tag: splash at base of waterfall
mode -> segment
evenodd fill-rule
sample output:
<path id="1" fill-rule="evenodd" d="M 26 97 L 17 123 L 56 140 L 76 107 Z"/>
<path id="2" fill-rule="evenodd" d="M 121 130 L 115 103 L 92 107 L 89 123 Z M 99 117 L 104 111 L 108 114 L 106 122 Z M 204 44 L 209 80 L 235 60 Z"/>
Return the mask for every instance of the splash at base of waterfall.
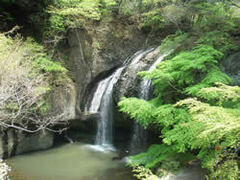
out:
<path id="1" fill-rule="evenodd" d="M 115 152 L 116 150 L 113 145 L 109 144 L 104 144 L 100 145 L 86 145 L 83 147 L 91 149 L 95 151 L 103 152 L 104 153 L 111 152 Z"/>

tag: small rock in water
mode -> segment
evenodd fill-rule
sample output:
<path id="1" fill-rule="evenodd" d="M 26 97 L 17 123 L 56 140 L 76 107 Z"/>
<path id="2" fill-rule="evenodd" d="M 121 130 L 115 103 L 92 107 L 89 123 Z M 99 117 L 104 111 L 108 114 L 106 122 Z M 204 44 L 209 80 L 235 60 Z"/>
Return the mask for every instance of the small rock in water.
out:
<path id="1" fill-rule="evenodd" d="M 121 151 L 118 156 L 113 157 L 112 160 L 121 160 L 126 157 L 129 153 L 129 151 L 127 150 L 123 151 Z"/>

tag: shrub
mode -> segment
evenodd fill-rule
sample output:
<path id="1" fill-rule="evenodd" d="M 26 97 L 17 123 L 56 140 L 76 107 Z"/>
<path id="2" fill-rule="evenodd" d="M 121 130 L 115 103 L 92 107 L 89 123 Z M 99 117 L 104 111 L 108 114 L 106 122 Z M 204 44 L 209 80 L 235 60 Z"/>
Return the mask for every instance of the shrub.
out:
<path id="1" fill-rule="evenodd" d="M 156 69 L 150 72 L 147 71 L 139 73 L 143 78 L 152 80 L 155 97 L 151 100 L 147 101 L 135 98 L 125 98 L 119 103 L 120 111 L 127 113 L 132 118 L 136 118 L 139 123 L 146 128 L 153 128 L 161 134 L 161 143 L 150 147 L 147 152 L 132 157 L 130 163 L 131 167 L 137 167 L 142 166 L 156 173 L 160 167 L 160 175 L 169 170 L 174 172 L 179 166 L 183 166 L 186 162 L 178 157 L 188 157 L 187 161 L 192 158 L 196 158 L 202 161 L 202 167 L 207 168 L 209 172 L 210 179 L 223 180 L 236 180 L 240 177 L 239 170 L 239 158 L 238 154 L 240 145 L 240 102 L 239 95 L 240 87 L 236 86 L 231 86 L 232 80 L 228 75 L 221 71 L 221 59 L 228 55 L 232 51 L 237 49 L 231 33 L 236 31 L 236 17 L 231 8 L 227 9 L 225 4 L 221 2 L 207 3 L 198 2 L 192 3 L 186 1 L 187 5 L 194 8 L 192 14 L 192 28 L 188 33 L 176 32 L 176 34 L 168 36 L 162 43 L 162 51 L 167 52 L 172 49 L 176 50 L 162 62 L 158 64 Z M 180 165 L 175 167 L 172 164 Z"/>
<path id="2" fill-rule="evenodd" d="M 14 38 L 7 37 L 0 33 L 0 67 L 1 65 L 0 74 L 0 126 L 8 128 L 9 127 L 31 132 L 35 132 L 40 130 L 47 129 L 59 121 L 59 115 L 54 116 L 48 113 L 50 109 L 49 103 L 47 99 L 48 94 L 51 89 L 49 78 L 52 75 L 48 73 L 62 73 L 67 70 L 58 63 L 51 61 L 44 50 L 44 48 L 36 43 L 31 39 L 24 41 L 18 36 Z"/>

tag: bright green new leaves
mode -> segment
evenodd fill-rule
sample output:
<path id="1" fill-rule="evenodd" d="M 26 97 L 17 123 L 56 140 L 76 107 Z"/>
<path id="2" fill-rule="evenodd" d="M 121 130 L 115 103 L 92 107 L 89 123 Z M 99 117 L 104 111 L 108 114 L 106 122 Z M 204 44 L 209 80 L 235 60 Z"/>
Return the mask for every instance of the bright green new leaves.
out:
<path id="1" fill-rule="evenodd" d="M 184 125 L 188 131 L 193 133 L 192 140 L 189 144 L 191 144 L 191 149 L 200 148 L 206 148 L 212 145 L 220 144 L 224 141 L 224 148 L 229 147 L 236 144 L 238 140 L 236 137 L 239 132 L 240 126 L 240 111 L 237 109 L 231 109 L 215 106 L 210 106 L 209 104 L 201 102 L 195 99 L 190 98 L 178 102 L 175 106 L 178 107 L 186 107 L 190 116 L 192 120 L 186 123 L 181 124 L 181 126 Z M 176 136 L 178 136 L 177 141 L 183 137 L 181 131 L 178 131 L 177 127 L 175 131 Z"/>
<path id="2" fill-rule="evenodd" d="M 51 36 L 55 36 L 57 32 L 58 33 L 62 33 L 65 32 L 68 28 L 81 27 L 82 27 L 86 24 L 92 21 L 98 21 L 101 19 L 102 15 L 108 11 L 111 11 L 111 8 L 115 6 L 116 4 L 115 0 L 59 0 L 54 3 L 54 4 L 49 6 L 47 11 L 50 15 L 50 16 L 46 29 L 46 35 Z"/>
<path id="3" fill-rule="evenodd" d="M 131 98 L 129 99 L 125 99 L 119 103 L 121 111 L 131 114 L 132 117 L 139 118 L 138 121 L 145 126 L 148 124 L 154 124 L 161 129 L 162 139 L 163 144 L 151 146 L 147 152 L 142 154 L 137 155 L 131 158 L 130 166 L 137 166 L 142 165 L 146 168 L 153 168 L 165 166 L 166 163 L 170 163 L 172 161 L 179 163 L 183 163 L 181 159 L 178 159 L 178 156 L 183 157 L 187 156 L 185 153 L 189 152 L 189 150 L 200 150 L 196 157 L 202 160 L 202 166 L 209 169 L 212 178 L 224 180 L 224 177 L 230 177 L 227 179 L 236 179 L 239 174 L 237 166 L 237 157 L 233 150 L 234 149 L 238 148 L 240 132 L 240 110 L 238 109 L 225 108 L 217 106 L 212 106 L 192 98 L 185 99 L 180 101 L 173 106 L 171 105 L 161 105 L 158 107 L 153 108 L 151 104 L 143 100 L 139 100 Z M 202 89 L 200 96 L 206 96 L 206 93 L 218 93 L 218 98 L 226 100 L 239 101 L 239 97 L 233 97 L 237 93 L 239 92 L 239 87 L 233 87 L 224 85 L 220 85 L 220 87 L 216 87 Z M 222 170 L 218 168 L 230 168 L 231 175 L 228 175 Z M 233 93 L 232 97 L 231 94 L 223 92 L 221 88 L 228 89 Z M 217 98 L 214 94 L 208 99 Z M 219 166 L 217 162 L 221 160 L 223 161 Z M 219 146 L 219 150 L 215 148 Z M 234 155 L 234 159 L 230 158 Z"/>
<path id="4" fill-rule="evenodd" d="M 238 86 L 230 86 L 220 83 L 216 83 L 215 86 L 201 89 L 198 94 L 195 95 L 197 96 L 204 99 L 211 104 L 227 107 L 237 107 L 237 106 L 240 101 L 240 87 Z"/>
<path id="5" fill-rule="evenodd" d="M 208 169 L 210 178 L 218 180 L 237 180 L 239 176 L 239 158 L 235 152 L 240 146 L 240 87 L 236 86 L 231 86 L 232 80 L 228 75 L 221 71 L 221 60 L 230 52 L 236 49 L 229 32 L 235 26 L 233 25 L 229 30 L 226 26 L 231 22 L 224 23 L 227 19 L 231 20 L 231 17 L 226 14 L 220 14 L 227 9 L 220 9 L 221 12 L 214 12 L 218 10 L 213 8 L 212 15 L 220 16 L 225 18 L 219 22 L 214 22 L 219 26 L 211 31 L 207 32 L 206 29 L 211 29 L 211 22 L 205 22 L 209 18 L 198 17 L 198 28 L 204 24 L 209 27 L 205 27 L 201 30 L 201 34 L 196 34 L 196 28 L 193 33 L 184 33 L 178 32 L 164 40 L 162 45 L 162 49 L 171 50 L 171 47 L 176 49 L 174 53 L 168 57 L 168 59 L 160 63 L 154 71 L 150 72 L 143 72 L 139 73 L 144 79 L 151 79 L 155 89 L 155 94 L 156 98 L 150 101 L 146 101 L 133 98 L 125 98 L 119 103 L 120 111 L 130 114 L 132 118 L 136 118 L 145 127 L 153 128 L 161 134 L 161 144 L 151 146 L 147 152 L 133 157 L 131 163 L 133 167 L 142 165 L 146 168 L 150 168 L 155 174 L 157 168 L 169 167 L 165 170 L 171 170 L 168 165 L 170 163 L 183 165 L 182 161 L 178 159 L 178 155 L 187 156 L 188 152 L 195 153 L 195 157 L 202 161 L 202 166 Z M 199 8 L 202 14 L 208 14 L 203 9 Z M 206 8 L 212 7 L 210 3 Z"/>
<path id="6" fill-rule="evenodd" d="M 100 1 L 94 0 L 71 0 L 65 1 L 67 0 L 61 0 L 60 2 L 59 0 L 57 4 L 60 6 L 56 8 L 54 7 L 50 7 L 51 10 L 48 12 L 62 16 L 69 16 L 83 18 L 87 18 L 95 20 L 99 20 L 100 18 L 100 12 L 99 7 Z"/>
<path id="7" fill-rule="evenodd" d="M 216 83 L 223 83 L 228 84 L 232 81 L 231 80 L 226 74 L 222 72 L 218 66 L 213 66 L 212 68 L 208 70 L 208 72 L 202 80 L 198 84 L 191 86 L 187 87 L 184 91 L 186 93 L 190 95 L 197 96 L 199 92 L 202 88 L 206 88 L 211 86 L 215 84 Z"/>
<path id="8" fill-rule="evenodd" d="M 170 156 L 174 156 L 174 154 L 176 154 L 174 150 L 169 146 L 161 145 L 159 145 L 155 144 L 157 145 L 153 145 L 148 149 L 147 153 L 144 153 L 137 155 L 131 159 L 130 160 L 130 164 L 137 165 L 145 165 L 146 168 L 150 168 L 157 167 L 161 161 L 169 157 Z"/>
<path id="9" fill-rule="evenodd" d="M 155 108 L 152 104 L 144 100 L 135 98 L 123 98 L 121 102 L 120 101 L 119 106 L 121 110 L 122 111 L 127 113 L 133 118 L 137 118 L 138 121 L 142 126 L 147 127 L 147 126 L 152 119 L 154 118 L 152 112 L 154 112 Z M 132 106 L 129 106 L 130 105 Z"/>
<path id="10" fill-rule="evenodd" d="M 25 49 L 29 54 L 27 57 L 31 62 L 34 68 L 38 70 L 38 71 L 42 71 L 41 70 L 48 73 L 63 73 L 67 72 L 67 70 L 65 67 L 64 68 L 60 62 L 53 61 L 49 55 L 47 53 L 43 46 L 37 43 L 31 38 L 27 38 L 27 39 L 23 44 L 23 45 Z"/>
<path id="11" fill-rule="evenodd" d="M 216 82 L 226 83 L 230 83 L 230 78 L 226 74 L 222 73 L 218 65 L 218 60 L 224 55 L 219 51 L 218 51 L 212 47 L 207 45 L 199 45 L 191 51 L 186 51 L 180 53 L 172 59 L 161 63 L 158 65 L 157 69 L 152 72 L 145 72 L 139 73 L 148 79 L 153 79 L 153 83 L 155 86 L 155 94 L 160 94 L 168 88 L 172 88 L 178 91 L 179 93 L 184 92 L 194 95 L 198 93 L 201 88 L 208 87 Z"/>

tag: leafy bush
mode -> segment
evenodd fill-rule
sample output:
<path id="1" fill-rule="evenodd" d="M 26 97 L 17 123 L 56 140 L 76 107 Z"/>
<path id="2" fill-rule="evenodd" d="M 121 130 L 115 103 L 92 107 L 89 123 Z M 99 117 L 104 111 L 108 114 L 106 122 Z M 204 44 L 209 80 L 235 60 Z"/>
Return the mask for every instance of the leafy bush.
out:
<path id="1" fill-rule="evenodd" d="M 59 0 L 54 3 L 53 4 L 48 6 L 48 8 L 47 12 L 50 16 L 46 25 L 45 35 L 49 37 L 53 37 L 59 34 L 66 32 L 68 28 L 80 27 L 84 27 L 87 24 L 92 21 L 99 21 L 103 15 L 107 13 L 112 11 L 116 5 L 116 4 L 115 0 L 101 0 L 103 1 L 97 0 Z"/>
<path id="2" fill-rule="evenodd" d="M 57 116 L 49 115 L 50 106 L 47 98 L 51 88 L 50 82 L 52 83 L 51 77 L 55 76 L 59 76 L 67 71 L 60 64 L 51 60 L 42 46 L 38 44 L 31 39 L 24 41 L 18 35 L 14 38 L 7 37 L 0 33 L 0 67 L 1 65 L 0 74 L 0 126 L 8 128 L 9 127 L 31 132 L 35 132 L 46 128 L 58 122 Z"/>
<path id="3" fill-rule="evenodd" d="M 231 33 L 236 31 L 236 20 L 238 16 L 234 15 L 231 8 L 222 2 L 207 3 L 197 2 L 193 3 L 185 1 L 189 7 L 193 7 L 192 18 L 192 28 L 188 33 L 176 32 L 176 34 L 168 36 L 162 43 L 162 50 L 166 52 L 172 49 L 176 49 L 174 53 L 170 55 L 167 59 L 159 64 L 156 69 L 150 72 L 143 72 L 139 73 L 143 78 L 152 80 L 154 87 L 155 98 L 149 101 L 145 101 L 137 98 L 125 98 L 119 103 L 120 111 L 124 112 L 137 119 L 140 124 L 145 127 L 153 127 L 161 133 L 162 144 L 156 145 L 152 145 L 147 152 L 131 157 L 130 165 L 134 167 L 142 166 L 151 169 L 156 174 L 158 168 L 162 169 L 161 173 L 170 170 L 174 171 L 178 168 L 170 165 L 174 163 L 181 166 L 185 163 L 178 159 L 178 156 L 183 157 L 196 158 L 202 161 L 202 167 L 207 168 L 209 172 L 210 179 L 223 180 L 236 180 L 240 177 L 239 170 L 239 158 L 237 154 L 240 146 L 240 100 L 239 95 L 240 87 L 236 86 L 231 86 L 232 80 L 225 73 L 221 71 L 221 60 L 231 52 L 237 49 Z"/>
<path id="4" fill-rule="evenodd" d="M 175 49 L 181 45 L 189 36 L 187 33 L 184 33 L 180 31 L 177 31 L 175 34 L 167 36 L 162 42 L 161 45 L 161 49 L 162 53 L 165 53 L 170 51 L 171 50 Z"/>

